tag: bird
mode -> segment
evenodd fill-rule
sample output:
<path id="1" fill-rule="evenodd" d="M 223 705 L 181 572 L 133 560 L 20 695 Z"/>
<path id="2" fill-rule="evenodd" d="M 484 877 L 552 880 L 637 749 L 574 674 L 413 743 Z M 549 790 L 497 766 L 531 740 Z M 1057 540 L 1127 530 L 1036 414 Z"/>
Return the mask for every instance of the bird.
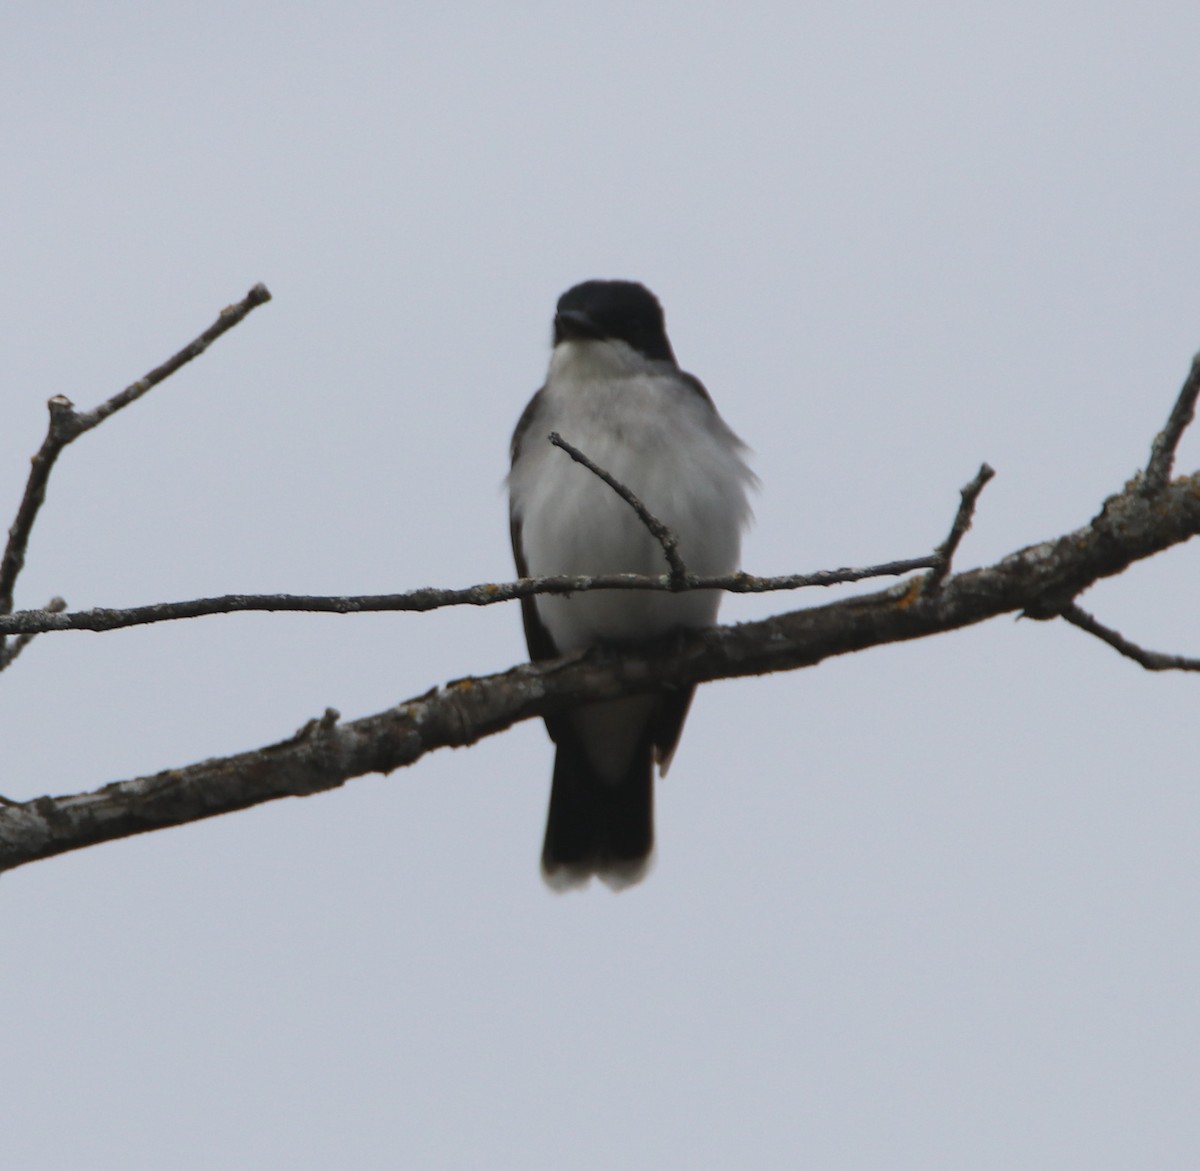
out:
<path id="1" fill-rule="evenodd" d="M 659 300 L 642 283 L 626 280 L 587 280 L 568 289 L 557 301 L 546 381 L 527 404 L 512 435 L 508 484 L 512 547 L 519 577 L 621 573 L 656 575 L 666 572 L 663 548 L 630 505 L 598 477 L 548 440 L 555 431 L 632 492 L 673 533 L 689 574 L 722 575 L 738 569 L 742 534 L 752 516 L 747 493 L 757 482 L 746 461 L 748 450 L 718 413 L 703 383 L 677 365 Z M 543 718 L 556 750 L 541 864 L 543 878 L 555 891 L 584 886 L 595 876 L 615 891 L 639 882 L 648 870 L 654 846 L 653 771 L 666 774 L 691 702 L 694 685 L 579 706 Z M 721 591 L 596 591 L 565 596 L 544 594 L 521 598 L 524 631 L 531 659 L 541 661 L 576 652 L 646 646 L 679 631 L 711 626 L 716 620 Z"/>

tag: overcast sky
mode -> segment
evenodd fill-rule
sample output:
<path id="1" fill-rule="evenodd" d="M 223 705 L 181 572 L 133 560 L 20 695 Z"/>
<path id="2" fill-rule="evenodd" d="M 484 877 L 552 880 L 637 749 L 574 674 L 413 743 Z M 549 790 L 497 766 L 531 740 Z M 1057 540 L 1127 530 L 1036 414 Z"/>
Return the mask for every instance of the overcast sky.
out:
<path id="1" fill-rule="evenodd" d="M 511 577 L 503 479 L 512 424 L 545 372 L 554 299 L 585 277 L 640 278 L 661 297 L 675 350 L 751 448 L 762 485 L 743 561 L 749 572 L 805 571 L 923 554 L 944 537 L 963 485 L 985 459 L 997 469 L 959 558 L 964 569 L 1081 525 L 1143 462 L 1200 342 L 1200 10 L 1193 4 L 920 4 L 229 4 L 10 5 L 0 36 L 0 394 L 0 526 L 11 522 L 53 393 L 90 408 L 172 353 L 260 280 L 275 298 L 187 369 L 65 451 L 32 542 L 17 605 L 117 606 L 238 591 L 379 592 Z M 292 800 L 39 863 L 0 877 L 0 1095 L 6 1168 L 551 1168 L 1190 1168 L 1200 1165 L 1199 786 L 1194 760 L 1200 678 L 1146 673 L 1070 626 L 1003 619 L 969 631 L 847 657 L 804 672 L 702 687 L 659 804 L 658 861 L 640 888 L 553 896 L 537 874 L 553 750 L 539 722 L 311 800 Z M 229 616 L 100 635 L 46 635 L 2 679 L 5 796 L 65 793 L 278 740 L 330 705 L 349 718 L 376 712 L 447 680 L 524 661 L 519 612 L 512 606 L 417 616 Z M 1147 646 L 1197 655 L 1196 548 L 1172 551 L 1087 594 L 1084 605 Z M 726 601 L 729 621 L 830 599 L 816 594 Z M 1200 463 L 1195 433 L 1179 453 L 1184 471 Z"/>

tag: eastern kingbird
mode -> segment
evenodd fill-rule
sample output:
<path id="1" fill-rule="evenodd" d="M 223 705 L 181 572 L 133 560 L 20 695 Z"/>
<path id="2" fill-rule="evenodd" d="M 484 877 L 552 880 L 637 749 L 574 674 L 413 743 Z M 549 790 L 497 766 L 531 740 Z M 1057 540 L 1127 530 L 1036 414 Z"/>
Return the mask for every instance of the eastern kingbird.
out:
<path id="1" fill-rule="evenodd" d="M 746 491 L 755 479 L 743 459 L 745 447 L 718 414 L 701 382 L 678 367 L 666 334 L 662 309 L 654 295 L 638 282 L 591 280 L 563 293 L 554 318 L 553 348 L 545 384 L 527 405 L 511 438 L 510 531 L 519 576 L 626 572 L 656 575 L 666 572 L 663 550 L 631 507 L 600 479 L 547 440 L 555 430 L 628 488 L 676 535 L 688 572 L 709 576 L 732 572 L 738 567 L 741 531 L 751 516 Z M 557 749 L 542 860 L 543 876 L 557 889 L 582 884 L 595 874 L 616 890 L 644 876 L 653 846 L 653 764 L 665 773 L 679 738 L 694 687 L 582 706 L 544 719 Z M 721 592 L 594 591 L 568 597 L 544 595 L 522 599 L 523 625 L 531 657 L 538 661 L 593 647 L 646 644 L 675 630 L 714 624 Z"/>

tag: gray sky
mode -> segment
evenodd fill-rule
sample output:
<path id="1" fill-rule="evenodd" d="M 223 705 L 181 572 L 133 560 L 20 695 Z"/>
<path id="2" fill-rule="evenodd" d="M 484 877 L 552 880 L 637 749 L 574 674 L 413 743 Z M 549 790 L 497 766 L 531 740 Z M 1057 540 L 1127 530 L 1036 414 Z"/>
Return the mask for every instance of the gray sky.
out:
<path id="1" fill-rule="evenodd" d="M 9 12 L 0 43 L 1 392 L 0 521 L 10 522 L 54 392 L 90 407 L 169 355 L 260 279 L 276 298 L 184 372 L 66 451 L 35 534 L 17 604 L 123 605 L 235 591 L 369 592 L 510 578 L 503 480 L 510 427 L 544 372 L 554 298 L 588 276 L 641 278 L 663 299 L 674 348 L 750 446 L 763 485 L 743 560 L 751 572 L 803 571 L 922 554 L 944 537 L 962 485 L 985 458 L 997 468 L 959 562 L 974 565 L 1085 522 L 1143 461 L 1200 341 L 1200 110 L 1195 78 L 1200 9 L 1179 4 L 690 5 L 644 2 L 591 5 L 55 5 Z M 702 688 L 659 805 L 658 865 L 639 889 L 553 897 L 536 872 L 553 751 L 539 723 L 312 800 L 291 801 L 38 864 L 0 878 L 5 1166 L 127 1168 L 1194 1168 L 1200 1156 L 1196 903 L 1200 892 L 1200 791 L 1190 762 L 1200 681 L 1148 674 L 1068 626 L 1007 621 L 828 663 L 815 670 Z M 516 607 L 415 616 L 238 616 L 110 634 L 44 636 L 1 681 L 8 797 L 72 791 L 281 739 L 327 706 L 363 716 L 451 678 L 524 660 Z M 1167 554 L 1088 594 L 1085 605 L 1148 646 L 1200 654 L 1193 590 L 1200 549 Z M 730 621 L 830 598 L 729 599 Z M 1200 463 L 1193 433 L 1180 466 Z"/>

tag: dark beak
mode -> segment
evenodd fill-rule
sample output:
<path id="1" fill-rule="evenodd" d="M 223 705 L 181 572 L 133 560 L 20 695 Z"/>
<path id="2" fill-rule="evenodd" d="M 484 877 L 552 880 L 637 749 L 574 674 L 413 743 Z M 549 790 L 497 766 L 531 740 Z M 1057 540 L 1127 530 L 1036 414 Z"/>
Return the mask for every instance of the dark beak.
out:
<path id="1" fill-rule="evenodd" d="M 562 341 L 576 339 L 600 339 L 602 334 L 592 319 L 585 313 L 579 310 L 562 310 L 557 312 L 554 321 L 554 341 L 556 345 Z"/>

